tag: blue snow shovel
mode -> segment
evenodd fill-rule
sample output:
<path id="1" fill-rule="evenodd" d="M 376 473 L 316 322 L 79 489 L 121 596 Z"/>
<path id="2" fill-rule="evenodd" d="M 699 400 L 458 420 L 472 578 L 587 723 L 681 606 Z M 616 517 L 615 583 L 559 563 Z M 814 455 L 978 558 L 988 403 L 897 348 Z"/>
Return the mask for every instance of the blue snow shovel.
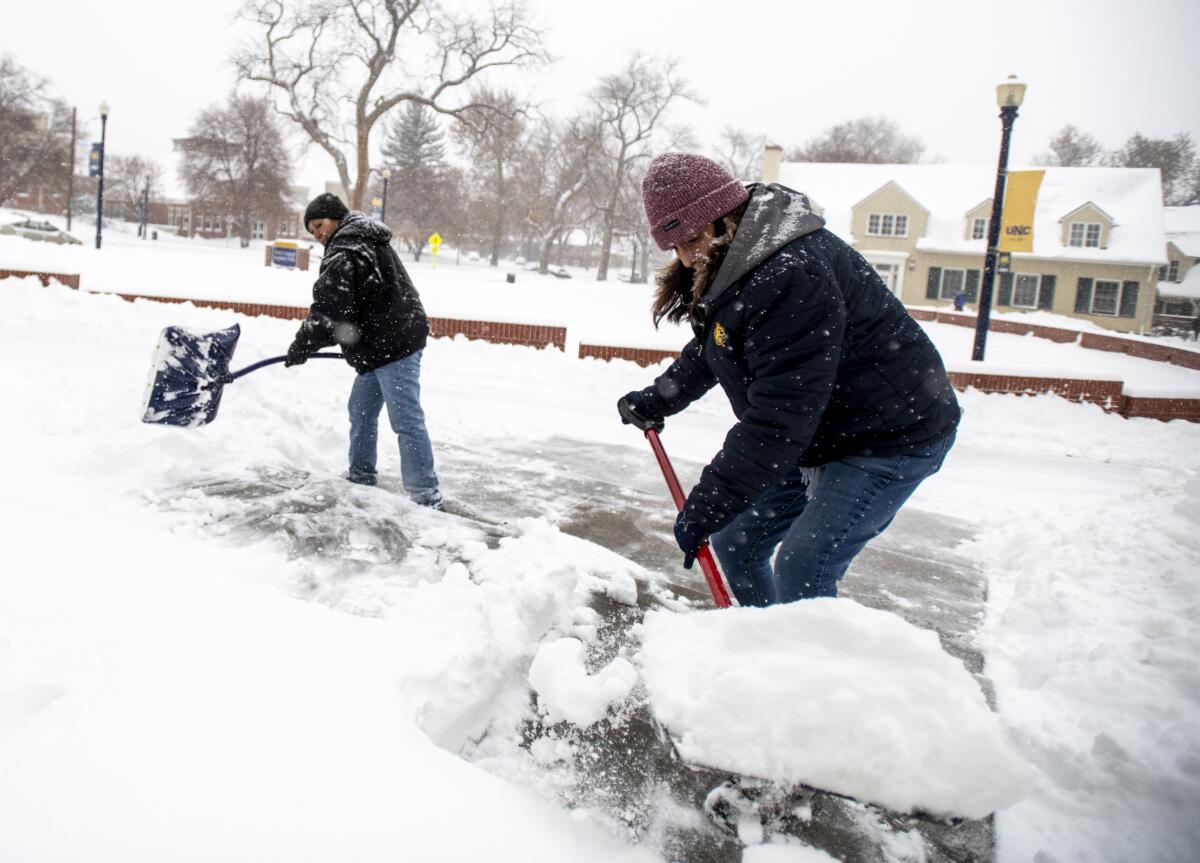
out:
<path id="1" fill-rule="evenodd" d="M 224 385 L 260 368 L 287 360 L 285 355 L 268 358 L 231 373 L 229 364 L 240 336 L 240 327 L 236 324 L 227 329 L 211 333 L 195 333 L 176 326 L 169 326 L 162 331 L 154 353 L 150 377 L 147 383 L 142 422 L 196 428 L 211 422 L 216 416 Z M 316 353 L 308 356 L 336 359 L 343 356 L 338 353 Z"/>

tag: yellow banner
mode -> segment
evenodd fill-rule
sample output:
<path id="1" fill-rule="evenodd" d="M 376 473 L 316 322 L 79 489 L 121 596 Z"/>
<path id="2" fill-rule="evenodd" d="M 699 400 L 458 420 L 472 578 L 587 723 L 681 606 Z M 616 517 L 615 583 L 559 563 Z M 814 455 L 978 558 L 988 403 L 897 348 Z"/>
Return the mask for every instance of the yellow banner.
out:
<path id="1" fill-rule="evenodd" d="M 998 250 L 1009 252 L 1024 252 L 1029 253 L 1033 251 L 1033 240 L 1034 218 L 1038 194 L 1044 175 L 1044 170 L 1010 172 L 1007 176 L 1005 195 L 1001 224 L 1001 231 Z"/>

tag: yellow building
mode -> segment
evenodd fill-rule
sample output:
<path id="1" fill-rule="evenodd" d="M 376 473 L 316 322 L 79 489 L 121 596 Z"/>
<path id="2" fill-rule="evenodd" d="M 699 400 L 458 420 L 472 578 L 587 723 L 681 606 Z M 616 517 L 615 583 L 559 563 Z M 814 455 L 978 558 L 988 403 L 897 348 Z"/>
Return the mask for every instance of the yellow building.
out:
<path id="1" fill-rule="evenodd" d="M 1009 272 L 997 274 L 993 296 L 993 313 L 1045 312 L 1082 319 L 1113 330 L 1139 332 L 1150 330 L 1161 267 L 1168 265 L 1160 173 L 1155 169 L 1049 167 L 1044 172 L 1034 212 L 1032 253 L 1012 253 Z M 977 300 L 982 275 L 996 170 L 985 166 L 806 163 L 781 162 L 777 148 L 768 148 L 764 164 L 764 181 L 779 183 L 807 194 L 829 228 L 860 251 L 907 306 L 946 307 L 961 290 L 971 309 Z"/>

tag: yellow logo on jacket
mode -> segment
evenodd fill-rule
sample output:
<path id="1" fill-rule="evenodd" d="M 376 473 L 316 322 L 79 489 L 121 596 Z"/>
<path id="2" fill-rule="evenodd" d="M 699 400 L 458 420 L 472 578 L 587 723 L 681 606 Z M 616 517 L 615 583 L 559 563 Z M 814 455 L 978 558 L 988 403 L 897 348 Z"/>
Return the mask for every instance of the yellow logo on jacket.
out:
<path id="1" fill-rule="evenodd" d="M 721 323 L 717 323 L 714 328 L 713 333 L 713 342 L 719 347 L 724 348 L 728 348 L 728 336 L 726 331 Z"/>

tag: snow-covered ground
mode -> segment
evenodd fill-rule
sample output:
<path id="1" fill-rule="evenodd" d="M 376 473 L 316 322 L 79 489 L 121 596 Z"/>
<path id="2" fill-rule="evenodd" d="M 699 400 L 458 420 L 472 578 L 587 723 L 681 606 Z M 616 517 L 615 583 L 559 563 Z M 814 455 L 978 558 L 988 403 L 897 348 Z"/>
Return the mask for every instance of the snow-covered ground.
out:
<path id="1" fill-rule="evenodd" d="M 496 268 L 444 249 L 435 267 L 427 249 L 420 262 L 404 258 L 429 314 L 440 317 L 566 326 L 566 354 L 576 357 L 581 343 L 676 350 L 689 338 L 687 327 L 665 323 L 656 331 L 649 318 L 649 288 L 620 282 L 614 270 L 608 283 L 596 283 L 593 273 L 571 267 L 572 279 L 543 276 L 505 260 Z M 304 272 L 264 267 L 263 243 L 257 241 L 243 251 L 236 240 L 185 239 L 161 230 L 158 241 L 138 239 L 126 223 L 115 223 L 105 229 L 101 255 L 89 244 L 62 247 L 0 235 L 0 263 L 9 268 L 81 273 L 83 291 L 129 293 L 152 296 L 237 300 L 307 306 L 321 248 L 314 244 L 312 271 Z M 1200 371 L 1026 336 L 994 332 L 988 335 L 986 363 L 971 362 L 974 329 L 941 323 L 923 322 L 951 370 L 992 372 L 1006 374 L 1034 371 L 1045 375 L 1116 378 L 1124 381 L 1128 394 L 1200 397 Z M 1039 311 L 1026 313 L 994 313 L 995 317 L 1096 332 L 1112 333 L 1087 322 Z M 1151 341 L 1187 348 L 1188 344 L 1174 339 Z M 77 221 L 75 235 L 88 239 L 88 235 Z M 0 210 L 0 218 L 15 217 L 15 212 Z M 510 272 L 518 279 L 512 286 L 505 281 Z"/>
<path id="2" fill-rule="evenodd" d="M 0 858 L 17 860 L 406 859 L 580 860 L 662 859 L 653 840 L 633 847 L 606 817 L 583 806 L 568 812 L 537 778 L 539 766 L 558 757 L 549 745 L 520 749 L 520 723 L 537 708 L 584 726 L 647 683 L 666 723 L 701 747 L 722 725 L 671 713 L 697 683 L 668 671 L 684 652 L 794 663 L 796 650 L 824 647 L 824 681 L 842 674 L 847 693 L 803 692 L 808 709 L 828 703 L 826 718 L 846 719 L 863 653 L 836 649 L 865 610 L 844 599 L 829 605 L 830 638 L 798 642 L 787 618 L 816 608 L 773 609 L 778 620 L 750 621 L 755 609 L 700 613 L 668 598 L 608 664 L 587 677 L 581 648 L 595 640 L 594 595 L 627 605 L 659 577 L 639 563 L 559 531 L 551 518 L 527 518 L 490 534 L 487 524 L 415 509 L 392 491 L 342 483 L 348 370 L 340 362 L 267 369 L 229 386 L 214 424 L 189 432 L 138 423 L 150 351 L 166 323 L 213 331 L 237 320 L 244 329 L 234 367 L 281 352 L 295 324 L 184 306 L 136 303 L 14 279 L 0 281 L 0 386 L 5 564 L 0 570 Z M 996 816 L 1000 861 L 1194 860 L 1200 850 L 1200 607 L 1199 426 L 1120 418 L 1051 397 L 1021 398 L 965 393 L 961 436 L 943 471 L 922 487 L 910 506 L 971 521 L 978 533 L 962 550 L 988 575 L 988 606 L 980 637 L 998 708 L 997 738 L 1034 772 L 1025 797 Z M 649 380 L 655 371 L 545 351 L 441 339 L 425 351 L 423 395 L 438 457 L 524 446 L 532 450 L 554 436 L 619 448 L 645 445 L 615 418 L 614 399 Z M 204 272 L 227 297 L 282 290 L 299 304 L 311 278 L 262 268 L 260 251 L 179 242 L 168 256 L 107 233 L 107 249 L 34 249 L 0 241 L 0 266 L 84 271 L 87 288 L 139 291 Z M 463 317 L 460 296 L 521 321 L 550 297 L 587 324 L 597 293 L 615 310 L 596 327 L 621 345 L 638 336 L 646 288 L 561 280 L 504 287 L 502 271 L 462 266 L 451 285 L 445 264 L 413 274 L 432 313 Z M 733 767 L 752 764 L 778 713 L 794 718 L 796 693 L 736 675 L 745 723 L 723 739 Z M 667 442 L 674 457 L 703 463 L 717 450 L 731 415 L 715 394 L 671 422 Z M 1045 362 L 1104 373 L 1107 362 L 1145 362 L 994 333 L 988 343 L 1003 362 Z M 944 658 L 919 631 L 876 630 L 887 657 L 909 647 L 935 682 Z M 918 743 L 887 696 L 873 726 L 898 756 L 913 757 Z M 1137 373 L 1147 387 L 1194 387 L 1197 374 L 1155 363 Z M 850 791 L 869 796 L 852 734 L 830 740 L 824 754 L 861 772 Z M 455 755 L 467 749 L 510 752 L 528 768 L 488 771 Z M 746 860 L 832 859 L 794 844 L 755 848 Z M 803 741 L 775 738 L 780 763 L 803 760 Z M 948 356 L 968 329 L 930 328 Z M 990 720 L 971 713 L 959 736 L 985 738 Z M 398 475 L 395 452 L 382 446 L 381 474 Z M 996 785 L 957 776 L 972 794 Z M 678 332 L 648 336 L 678 347 Z M 163 256 L 123 266 L 119 257 Z M 910 849 L 891 859 L 924 860 Z"/>

